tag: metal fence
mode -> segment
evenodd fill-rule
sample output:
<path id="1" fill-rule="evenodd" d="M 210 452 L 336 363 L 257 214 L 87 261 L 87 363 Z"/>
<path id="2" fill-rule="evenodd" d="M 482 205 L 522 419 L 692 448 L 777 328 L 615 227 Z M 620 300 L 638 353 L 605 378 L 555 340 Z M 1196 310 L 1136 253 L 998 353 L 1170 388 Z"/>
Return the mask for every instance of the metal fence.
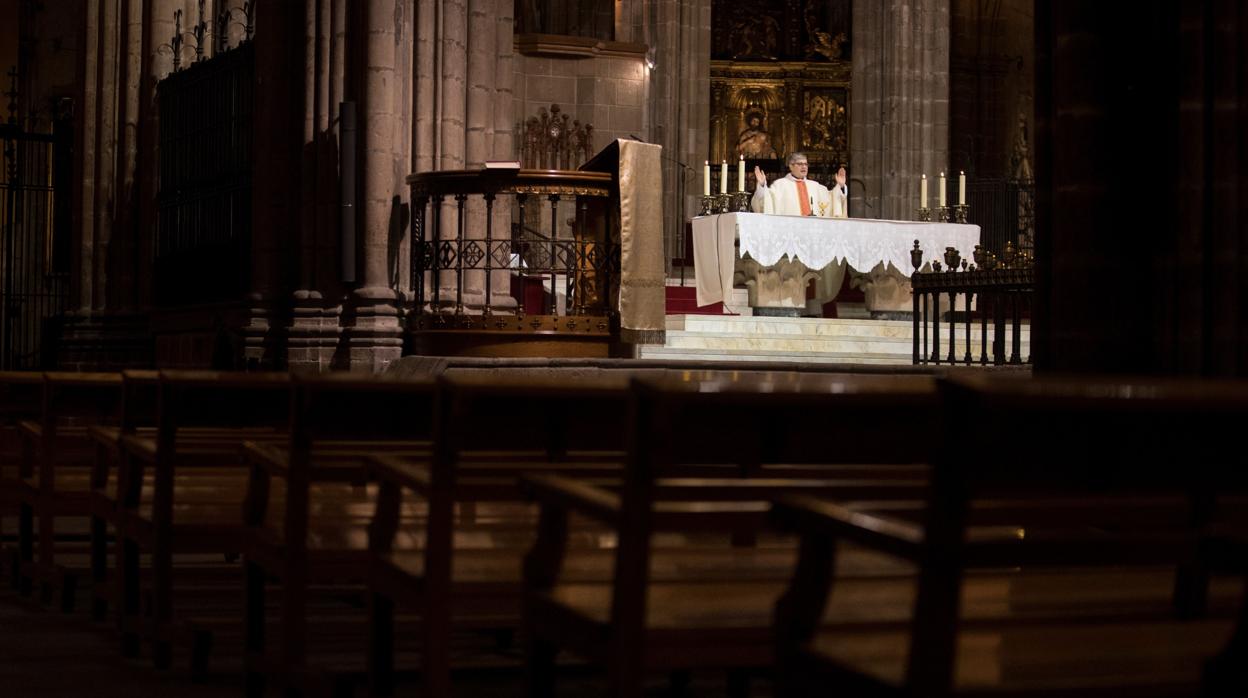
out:
<path id="1" fill-rule="evenodd" d="M 0 126 L 0 280 L 0 370 L 46 369 L 54 364 L 54 338 L 59 319 L 67 308 L 69 300 L 70 234 L 71 217 L 69 177 L 72 166 L 72 123 L 57 121 L 52 134 L 26 133 L 12 123 Z"/>
<path id="2" fill-rule="evenodd" d="M 968 221 L 981 227 L 981 245 L 999 257 L 1004 257 L 1006 243 L 1012 243 L 1015 249 L 1021 251 L 1029 251 L 1033 248 L 1034 222 L 1034 183 L 1011 180 L 991 179 L 969 179 L 967 189 Z M 963 255 L 970 255 L 970 250 L 962 250 Z"/>
<path id="3" fill-rule="evenodd" d="M 163 79 L 158 88 L 160 119 L 160 181 L 158 199 L 159 214 L 154 249 L 156 303 L 164 306 L 240 299 L 249 288 L 251 232 L 252 115 L 254 92 L 254 48 L 250 41 L 235 48 L 196 63 Z"/>

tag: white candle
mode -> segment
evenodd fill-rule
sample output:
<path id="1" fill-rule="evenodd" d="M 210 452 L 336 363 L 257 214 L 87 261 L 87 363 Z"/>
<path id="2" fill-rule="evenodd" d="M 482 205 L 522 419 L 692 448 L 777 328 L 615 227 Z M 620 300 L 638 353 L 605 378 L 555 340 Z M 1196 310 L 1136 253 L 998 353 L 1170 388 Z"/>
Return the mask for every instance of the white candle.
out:
<path id="1" fill-rule="evenodd" d="M 946 181 L 945 174 L 941 171 L 938 183 L 938 206 L 942 208 L 946 206 Z"/>
<path id="2" fill-rule="evenodd" d="M 959 187 L 958 206 L 964 206 L 966 202 L 965 196 L 966 190 L 966 179 L 964 171 L 960 171 L 959 180 Z"/>
<path id="3" fill-rule="evenodd" d="M 745 179 L 746 167 L 743 154 L 742 156 L 741 154 L 738 165 L 738 191 L 743 192 L 746 190 L 745 185 Z"/>
<path id="4" fill-rule="evenodd" d="M 928 184 L 925 173 L 921 176 L 920 191 L 920 200 L 919 209 L 926 209 L 928 200 Z"/>
<path id="5" fill-rule="evenodd" d="M 720 192 L 722 194 L 726 194 L 728 190 L 728 166 L 725 159 L 721 163 Z"/>
<path id="6" fill-rule="evenodd" d="M 710 182 L 711 176 L 711 172 L 709 164 L 709 160 L 706 160 L 704 166 L 704 188 L 703 196 L 709 196 L 711 192 L 711 186 Z"/>

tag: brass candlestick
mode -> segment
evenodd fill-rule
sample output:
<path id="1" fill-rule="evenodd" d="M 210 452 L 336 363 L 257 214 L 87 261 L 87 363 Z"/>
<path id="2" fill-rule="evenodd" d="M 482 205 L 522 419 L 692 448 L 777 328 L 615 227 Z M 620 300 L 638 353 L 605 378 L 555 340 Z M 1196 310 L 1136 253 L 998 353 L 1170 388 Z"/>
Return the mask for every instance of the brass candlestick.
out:
<path id="1" fill-rule="evenodd" d="M 937 222 L 945 223 L 951 221 L 951 209 L 947 206 L 939 206 L 936 210 L 936 218 Z"/>
<path id="2" fill-rule="evenodd" d="M 954 222 L 961 224 L 966 224 L 968 221 L 969 206 L 965 204 L 954 206 Z"/>
<path id="3" fill-rule="evenodd" d="M 918 217 L 918 221 L 923 222 L 931 222 L 931 209 L 927 207 L 921 207 L 917 209 Z"/>
<path id="4" fill-rule="evenodd" d="M 752 196 L 748 191 L 739 191 L 733 195 L 734 201 L 734 207 L 737 212 L 745 213 L 750 211 L 750 204 Z"/>
<path id="5" fill-rule="evenodd" d="M 699 215 L 704 216 L 711 215 L 715 212 L 714 208 L 717 200 L 717 197 L 713 195 L 705 195 L 700 197 L 701 210 Z"/>
<path id="6" fill-rule="evenodd" d="M 728 213 L 732 211 L 732 203 L 733 195 L 726 193 L 722 193 L 718 197 L 717 213 Z"/>

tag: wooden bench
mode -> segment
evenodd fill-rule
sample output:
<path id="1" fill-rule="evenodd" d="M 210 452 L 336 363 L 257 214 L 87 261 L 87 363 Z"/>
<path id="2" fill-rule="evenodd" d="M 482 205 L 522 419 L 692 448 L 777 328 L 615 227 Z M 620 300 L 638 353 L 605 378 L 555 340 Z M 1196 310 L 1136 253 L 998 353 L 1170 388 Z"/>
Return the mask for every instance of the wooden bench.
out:
<path id="1" fill-rule="evenodd" d="M 527 483 L 542 506 L 540 534 L 525 563 L 525 621 L 530 692 L 537 696 L 553 695 L 555 654 L 560 648 L 607 667 L 611 695 L 640 695 L 644 679 L 655 672 L 706 669 L 734 670 L 733 687 L 742 691 L 747 674 L 736 670 L 770 666 L 769 612 L 790 568 L 748 546 L 687 547 L 678 552 L 688 561 L 710 558 L 725 571 L 718 579 L 697 575 L 659 579 L 655 573 L 656 540 L 660 535 L 720 532 L 733 535 L 737 542 L 753 542 L 766 526 L 770 498 L 784 491 L 811 490 L 833 497 L 887 499 L 916 497 L 926 486 L 925 459 L 937 430 L 935 381 L 919 376 L 806 376 L 777 374 L 768 376 L 724 376 L 688 381 L 637 382 L 633 388 L 624 486 L 618 493 L 557 477 L 530 478 Z M 607 583 L 585 584 L 567 579 L 569 515 L 585 515 L 617 531 L 613 578 Z M 729 464 L 734 478 L 668 479 L 701 464 Z"/>
<path id="2" fill-rule="evenodd" d="M 356 585 L 362 589 L 368 567 L 367 528 L 376 505 L 376 488 L 368 486 L 366 461 L 372 454 L 385 453 L 428 458 L 433 430 L 435 390 L 433 383 L 333 374 L 296 380 L 288 440 L 281 444 L 248 443 L 245 454 L 250 470 L 245 517 L 245 571 L 246 599 L 244 637 L 246 683 L 248 695 L 262 695 L 266 683 L 284 684 L 288 692 L 300 691 L 317 680 L 317 667 L 308 665 L 309 595 L 325 585 Z M 277 643 L 267 645 L 266 584 L 270 579 L 281 583 Z M 411 510 L 404 516 L 423 518 L 424 513 Z M 360 631 L 344 636 L 363 638 L 361 617 Z"/>
<path id="3" fill-rule="evenodd" d="M 161 371 L 157 379 L 156 427 L 153 433 L 135 427 L 119 435 L 118 555 L 114 571 L 123 655 L 136 654 L 140 636 L 150 633 L 153 643 L 153 660 L 158 668 L 168 667 L 172 658 L 175 554 L 223 554 L 224 579 L 237 581 L 236 564 L 227 561 L 242 552 L 242 505 L 249 475 L 240 458 L 242 444 L 249 439 L 281 439 L 289 419 L 291 400 L 290 375 L 277 373 L 241 373 L 198 371 Z M 150 552 L 151 623 L 143 633 L 140 602 L 142 592 L 140 554 Z"/>
<path id="4" fill-rule="evenodd" d="M 2 371 L 0 375 L 0 559 L 4 567 L 3 573 L 17 589 L 20 585 L 20 558 L 17 532 L 6 533 L 5 523 L 18 520 L 20 508 L 18 492 L 23 485 L 22 462 L 23 441 L 19 433 L 18 424 L 23 420 L 39 418 L 42 406 L 43 374 L 38 372 Z"/>
<path id="5" fill-rule="evenodd" d="M 97 424 L 89 427 L 88 434 L 95 446 L 95 456 L 91 479 L 90 559 L 92 587 L 92 617 L 96 620 L 105 620 L 109 606 L 120 597 L 115 575 L 110 575 L 108 562 L 110 551 L 117 557 L 119 549 L 111 549 L 118 542 L 115 532 L 121 530 L 124 511 L 119 505 L 127 488 L 121 477 L 122 437 L 128 434 L 141 434 L 154 438 L 156 426 L 158 370 L 128 370 L 122 372 L 122 391 L 120 416 L 117 424 Z"/>
<path id="6" fill-rule="evenodd" d="M 538 473 L 560 473 L 572 478 L 619 482 L 623 458 L 623 428 L 628 405 L 625 379 L 608 377 L 570 382 L 538 379 L 442 379 L 440 388 L 433 459 L 375 458 L 372 469 L 381 486 L 376 517 L 371 530 L 369 667 L 371 688 L 378 694 L 391 693 L 395 665 L 394 608 L 415 610 L 420 620 L 420 664 L 425 695 L 449 695 L 451 627 L 512 631 L 519 626 L 521 561 L 536 529 L 536 512 L 520 488 L 520 476 Z M 399 506 L 411 496 L 428 504 L 429 519 L 400 526 Z M 394 544 L 399 532 L 424 540 L 418 550 Z M 610 575 L 610 557 L 585 572 L 600 578 Z M 455 538 L 472 536 L 474 543 L 455 545 Z M 587 539 L 584 547 L 598 548 L 601 544 Z"/>
<path id="7" fill-rule="evenodd" d="M 1205 528 L 1228 512 L 1216 505 L 1219 495 L 1243 495 L 1248 479 L 1234 451 L 1238 425 L 1248 416 L 1248 385 L 1227 382 L 1094 379 L 1028 379 L 970 375 L 948 379 L 941 387 L 947 431 L 940 442 L 953 447 L 934 449 L 932 485 L 920 516 L 797 497 L 780 502 L 776 517 L 802 533 L 802 556 L 788 589 L 776 606 L 776 643 L 781 660 L 779 694 L 824 695 L 830 688 L 854 695 L 1195 695 L 1201 684 L 1201 663 L 1226 644 L 1233 622 L 1224 616 L 1181 621 L 1173 605 L 1162 616 L 1133 613 L 1091 624 L 1083 613 L 1056 613 L 1043 624 L 1007 623 L 988 629 L 969 627 L 961 610 L 968 570 L 1016 566 L 1025 572 L 1053 567 L 1086 568 L 1090 584 L 1104 584 L 1105 576 L 1153 566 L 1172 576 L 1196 560 Z M 904 627 L 850 635 L 819 629 L 827 600 L 837 595 L 835 546 L 848 541 L 912 561 L 920 567 L 912 614 Z M 1112 590 L 1099 601 L 1102 606 L 1121 603 L 1126 595 Z M 1180 574 L 1178 601 L 1183 601 L 1188 580 Z M 1174 517 L 1176 499 L 1185 504 Z M 1028 604 L 1025 594 L 1011 603 Z"/>
<path id="8" fill-rule="evenodd" d="M 18 489 L 18 498 L 21 504 L 19 543 L 23 590 L 37 582 L 43 603 L 50 603 L 56 590 L 61 590 L 61 608 L 69 612 L 74 606 L 77 574 L 57 562 L 57 549 L 65 543 L 58 534 L 56 522 L 71 518 L 88 519 L 89 513 L 92 448 L 87 434 L 90 425 L 116 423 L 121 405 L 121 376 L 113 373 L 48 373 L 44 374 L 41 413 L 39 419 L 21 421 L 19 431 L 25 443 L 23 461 L 24 476 Z M 70 551 L 85 552 L 86 545 L 75 545 Z M 37 557 L 34 539 L 37 523 L 38 539 Z"/>

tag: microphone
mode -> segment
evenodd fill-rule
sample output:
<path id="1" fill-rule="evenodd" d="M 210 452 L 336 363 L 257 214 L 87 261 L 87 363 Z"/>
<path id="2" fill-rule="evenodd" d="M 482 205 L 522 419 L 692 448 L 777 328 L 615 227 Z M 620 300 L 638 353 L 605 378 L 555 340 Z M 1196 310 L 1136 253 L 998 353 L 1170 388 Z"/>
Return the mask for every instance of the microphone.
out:
<path id="1" fill-rule="evenodd" d="M 690 166 L 681 161 L 669 156 L 665 154 L 660 155 L 661 160 L 673 163 L 683 168 L 689 176 L 695 175 L 696 171 Z M 634 134 L 629 134 L 630 139 L 643 143 L 649 143 Z"/>

